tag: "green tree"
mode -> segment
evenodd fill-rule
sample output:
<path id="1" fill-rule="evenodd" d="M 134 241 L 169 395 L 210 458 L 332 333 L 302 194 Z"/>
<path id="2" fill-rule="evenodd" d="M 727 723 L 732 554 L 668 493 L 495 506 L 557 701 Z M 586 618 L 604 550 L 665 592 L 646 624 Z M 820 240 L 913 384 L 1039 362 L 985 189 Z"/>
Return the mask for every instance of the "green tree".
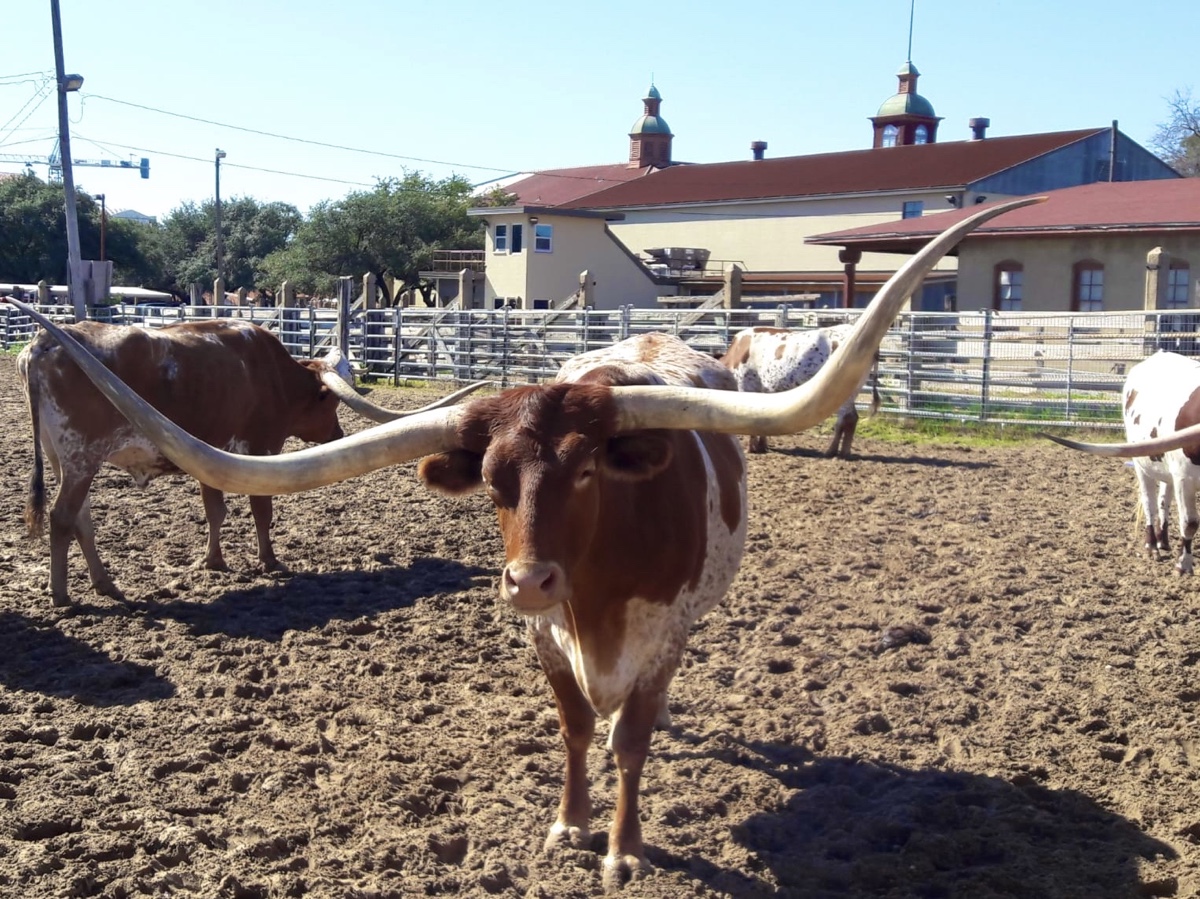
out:
<path id="1" fill-rule="evenodd" d="M 66 233 L 65 199 L 62 184 L 48 184 L 30 173 L 0 181 L 0 279 L 20 283 L 35 283 L 43 279 L 52 284 L 66 284 L 68 252 Z M 157 286 L 159 268 L 151 252 L 152 238 L 135 224 L 109 217 L 105 229 L 105 256 L 114 263 L 113 283 L 137 286 Z M 101 206 L 88 194 L 76 191 L 76 203 L 81 259 L 100 259 Z"/>
<path id="2" fill-rule="evenodd" d="M 300 227 L 303 217 L 293 205 L 279 202 L 261 203 L 252 198 L 242 197 L 222 202 L 223 268 L 227 285 L 232 288 L 243 287 L 272 292 L 276 282 L 264 266 L 265 260 L 272 254 L 284 249 Z M 200 205 L 188 201 L 164 218 L 158 238 L 157 255 L 162 261 L 165 279 L 171 290 L 187 294 L 190 285 L 198 282 L 210 287 L 216 276 L 215 203 L 208 201 Z"/>
<path id="3" fill-rule="evenodd" d="M 1167 121 L 1160 124 L 1151 142 L 1152 148 L 1169 164 L 1186 177 L 1200 177 L 1200 102 L 1194 101 L 1190 89 L 1177 90 L 1168 101 L 1170 115 Z"/>
<path id="4" fill-rule="evenodd" d="M 394 279 L 396 289 L 417 289 L 428 303 L 434 285 L 421 279 L 420 272 L 431 270 L 434 252 L 439 249 L 480 249 L 483 245 L 482 224 L 465 213 L 473 204 L 470 182 L 456 176 L 436 181 L 418 173 L 408 173 L 402 178 L 381 180 L 373 190 L 352 193 L 337 201 L 328 201 L 315 205 L 289 246 L 266 259 L 265 268 L 276 281 L 289 280 L 299 291 L 332 294 L 337 277 L 374 273 L 381 286 L 389 276 Z"/>

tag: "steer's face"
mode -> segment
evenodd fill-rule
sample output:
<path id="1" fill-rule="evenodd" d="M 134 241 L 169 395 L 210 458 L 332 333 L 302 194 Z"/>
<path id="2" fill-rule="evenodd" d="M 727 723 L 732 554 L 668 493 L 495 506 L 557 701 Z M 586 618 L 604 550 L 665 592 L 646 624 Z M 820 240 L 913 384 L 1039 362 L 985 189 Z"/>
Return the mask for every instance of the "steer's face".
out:
<path id="1" fill-rule="evenodd" d="M 457 495 L 483 486 L 496 507 L 506 551 L 506 564 L 500 587 L 501 596 L 519 612 L 536 615 L 572 598 L 572 579 L 586 575 L 589 554 L 607 496 L 610 501 L 614 482 L 634 482 L 655 476 L 668 466 L 673 455 L 670 441 L 660 433 L 614 434 L 615 414 L 607 388 L 576 384 L 560 384 L 543 387 L 518 388 L 472 403 L 460 432 L 461 449 L 423 459 L 418 475 L 431 488 Z"/>
<path id="2" fill-rule="evenodd" d="M 337 414 L 340 402 L 336 395 L 321 382 L 322 372 L 328 368 L 322 360 L 304 360 L 300 363 L 310 370 L 313 376 L 311 388 L 297 402 L 293 418 L 291 435 L 310 443 L 325 443 L 344 437 Z"/>

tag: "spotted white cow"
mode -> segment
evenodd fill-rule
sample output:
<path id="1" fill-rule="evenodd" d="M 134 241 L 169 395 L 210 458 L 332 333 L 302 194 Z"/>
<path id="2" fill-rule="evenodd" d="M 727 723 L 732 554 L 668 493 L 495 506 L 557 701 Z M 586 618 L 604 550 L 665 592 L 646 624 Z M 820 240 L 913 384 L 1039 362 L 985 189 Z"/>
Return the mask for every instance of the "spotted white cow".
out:
<path id="1" fill-rule="evenodd" d="M 733 371 L 740 391 L 775 393 L 789 390 L 808 381 L 822 368 L 839 345 L 845 341 L 852 329 L 851 323 L 810 330 L 790 330 L 767 327 L 751 327 L 738 332 L 721 362 Z M 856 401 L 861 385 L 837 412 L 833 438 L 825 456 L 849 458 L 858 419 Z M 750 436 L 747 450 L 752 453 L 767 452 L 767 438 L 763 436 Z M 872 412 L 878 409 L 880 401 L 877 385 L 877 360 L 872 370 Z"/>
<path id="2" fill-rule="evenodd" d="M 1131 368 L 1123 388 L 1123 414 L 1127 444 L 1089 444 L 1044 434 L 1064 446 L 1098 455 L 1132 458 L 1139 489 L 1140 509 L 1145 521 L 1145 552 L 1154 559 L 1170 553 L 1168 522 L 1172 502 L 1176 503 L 1182 550 L 1175 568 L 1181 574 L 1194 574 L 1193 541 L 1200 523 L 1197 507 L 1197 492 L 1200 488 L 1200 399 L 1200 361 L 1171 352 L 1158 352 Z"/>

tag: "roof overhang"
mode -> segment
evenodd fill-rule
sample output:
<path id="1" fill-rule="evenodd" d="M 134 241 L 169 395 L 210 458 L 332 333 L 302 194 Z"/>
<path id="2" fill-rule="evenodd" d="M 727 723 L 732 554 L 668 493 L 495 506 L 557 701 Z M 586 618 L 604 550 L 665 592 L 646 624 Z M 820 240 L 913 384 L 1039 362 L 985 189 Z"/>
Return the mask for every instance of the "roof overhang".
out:
<path id="1" fill-rule="evenodd" d="M 576 218 L 587 218 L 611 220 L 619 220 L 624 218 L 623 214 L 597 211 L 589 209 L 567 209 L 551 206 L 523 205 L 507 207 L 473 207 L 466 210 L 469 216 L 483 217 L 492 216 L 554 216 Z"/>
<path id="2" fill-rule="evenodd" d="M 1142 236 L 1175 233 L 1200 233 L 1200 222 L 1184 223 L 1164 223 L 1129 225 L 1078 225 L 982 228 L 966 236 L 958 246 L 950 250 L 947 254 L 957 256 L 959 247 L 969 242 L 975 244 L 983 241 L 1004 239 L 1085 237 L 1104 236 Z M 836 232 L 808 237 L 804 242 L 808 244 L 854 248 L 864 252 L 881 253 L 915 254 L 937 235 L 939 231 L 930 230 L 917 232 L 878 232 L 868 235 L 856 235 Z"/>

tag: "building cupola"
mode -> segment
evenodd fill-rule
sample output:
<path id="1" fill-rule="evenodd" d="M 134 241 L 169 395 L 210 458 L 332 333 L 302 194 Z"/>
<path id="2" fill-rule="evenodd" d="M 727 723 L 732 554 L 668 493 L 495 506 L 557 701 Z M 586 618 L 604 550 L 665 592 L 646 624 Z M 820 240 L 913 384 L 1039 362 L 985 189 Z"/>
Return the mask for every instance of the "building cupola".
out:
<path id="1" fill-rule="evenodd" d="M 673 136 L 668 125 L 658 112 L 662 99 L 656 87 L 652 83 L 644 100 L 644 112 L 634 123 L 629 134 L 630 142 L 629 168 L 642 168 L 650 166 L 657 168 L 665 168 L 671 164 L 671 144 Z"/>
<path id="2" fill-rule="evenodd" d="M 917 81 L 920 73 L 909 59 L 898 71 L 898 91 L 881 105 L 876 115 L 872 117 L 874 133 L 873 148 L 934 143 L 938 124 L 941 120 L 935 113 L 931 103 L 917 92 Z"/>

